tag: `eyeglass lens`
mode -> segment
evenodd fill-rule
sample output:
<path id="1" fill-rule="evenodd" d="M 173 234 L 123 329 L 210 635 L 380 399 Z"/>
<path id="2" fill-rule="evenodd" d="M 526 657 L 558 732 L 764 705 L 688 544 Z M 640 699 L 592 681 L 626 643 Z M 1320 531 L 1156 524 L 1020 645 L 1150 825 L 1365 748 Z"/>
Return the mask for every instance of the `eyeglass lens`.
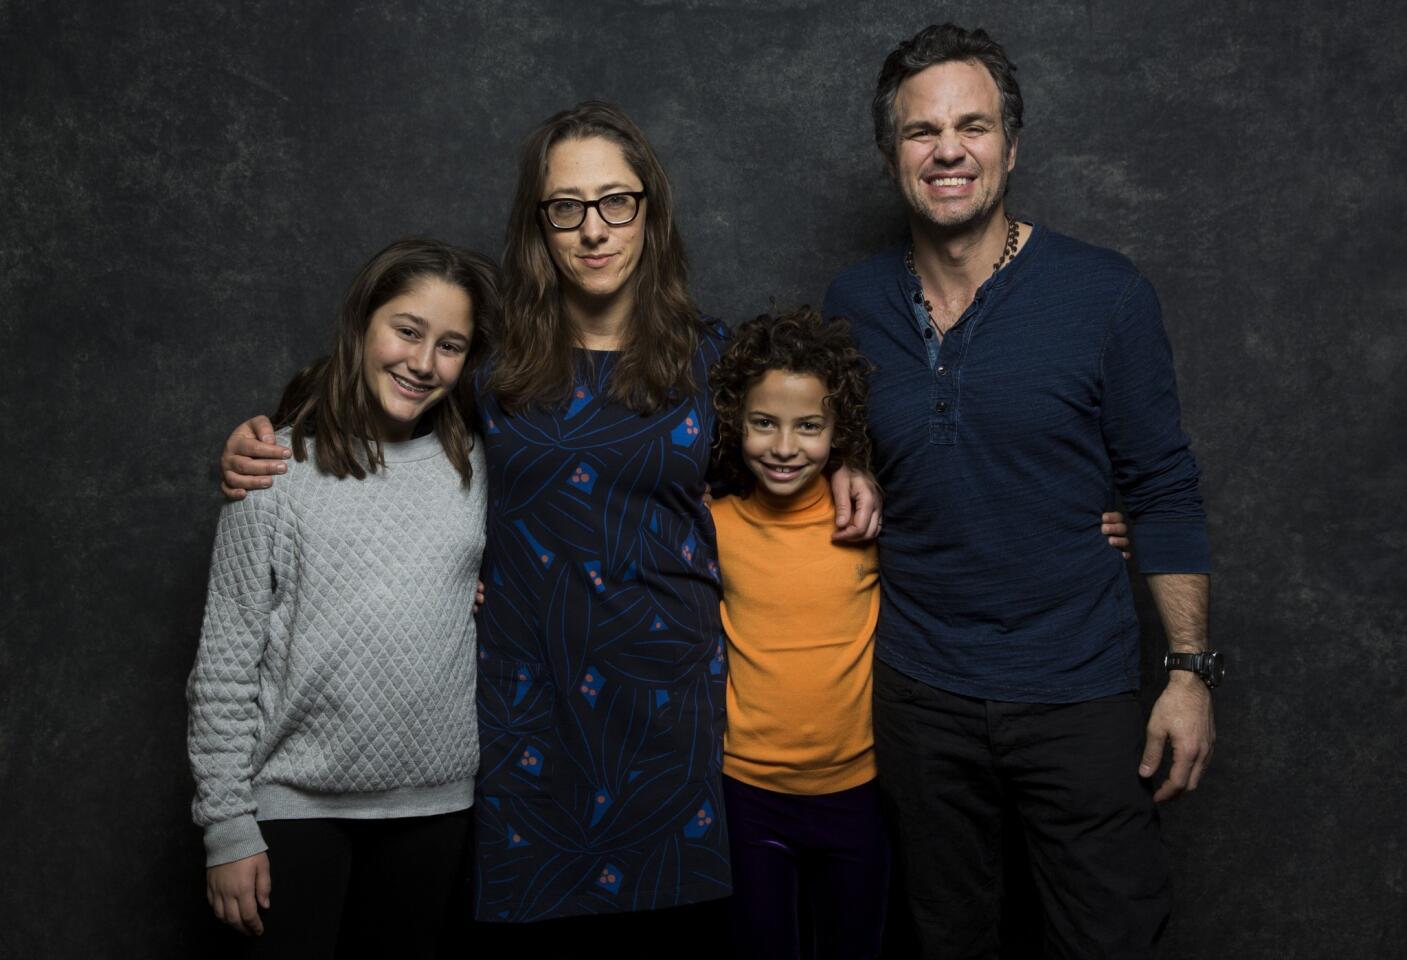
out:
<path id="1" fill-rule="evenodd" d="M 562 229 L 579 227 L 584 220 L 588 207 L 596 207 L 603 221 L 611 225 L 621 225 L 631 222 L 636 215 L 638 204 L 636 198 L 628 194 L 612 194 L 590 202 L 566 198 L 553 201 L 547 205 L 548 217 L 553 226 Z"/>

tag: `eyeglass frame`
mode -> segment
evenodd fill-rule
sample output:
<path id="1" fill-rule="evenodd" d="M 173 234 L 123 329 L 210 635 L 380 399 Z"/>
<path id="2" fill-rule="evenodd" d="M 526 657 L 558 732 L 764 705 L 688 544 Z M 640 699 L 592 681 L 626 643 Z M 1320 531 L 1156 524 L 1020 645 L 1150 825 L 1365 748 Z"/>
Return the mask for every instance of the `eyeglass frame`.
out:
<path id="1" fill-rule="evenodd" d="M 637 191 L 615 191 L 593 200 L 589 201 L 573 197 L 554 197 L 537 203 L 548 225 L 554 230 L 565 231 L 579 229 L 585 222 L 587 214 L 593 207 L 604 224 L 616 227 L 628 225 L 638 218 L 641 201 L 647 197 L 647 191 L 643 190 Z M 612 222 L 601 213 L 600 203 L 617 196 L 628 196 L 635 200 L 635 208 L 630 218 L 624 221 Z M 550 205 L 565 201 L 573 202 L 582 204 L 582 218 L 577 224 L 564 227 L 553 222 L 549 211 Z"/>

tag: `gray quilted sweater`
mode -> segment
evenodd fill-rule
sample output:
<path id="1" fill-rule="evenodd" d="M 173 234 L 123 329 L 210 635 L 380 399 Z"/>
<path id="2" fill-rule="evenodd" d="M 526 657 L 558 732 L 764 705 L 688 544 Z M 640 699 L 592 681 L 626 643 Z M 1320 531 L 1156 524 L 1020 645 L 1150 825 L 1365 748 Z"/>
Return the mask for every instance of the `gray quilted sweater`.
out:
<path id="1" fill-rule="evenodd" d="M 192 806 L 194 821 L 204 828 L 208 865 L 230 862 L 266 849 L 256 820 L 319 817 L 382 818 L 445 813 L 470 807 L 479 757 L 475 705 L 475 652 L 472 598 L 484 543 L 487 474 L 479 441 L 474 445 L 472 486 L 467 491 L 433 435 L 383 448 L 387 466 L 360 481 L 321 474 L 312 461 L 293 462 L 272 487 L 225 506 L 218 525 L 199 651 L 188 684 L 188 748 L 197 791 Z"/>

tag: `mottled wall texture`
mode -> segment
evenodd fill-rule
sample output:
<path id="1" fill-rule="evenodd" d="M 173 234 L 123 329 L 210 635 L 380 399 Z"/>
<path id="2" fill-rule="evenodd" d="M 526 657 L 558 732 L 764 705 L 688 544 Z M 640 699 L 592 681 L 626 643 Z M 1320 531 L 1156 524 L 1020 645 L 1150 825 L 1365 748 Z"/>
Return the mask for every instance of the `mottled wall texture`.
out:
<path id="1" fill-rule="evenodd" d="M 421 231 L 498 254 L 518 139 L 542 116 L 589 95 L 620 101 L 652 137 L 676 184 L 698 301 L 731 322 L 778 302 L 818 302 L 830 274 L 902 236 L 902 216 L 869 137 L 868 99 L 881 59 L 896 40 L 939 18 L 990 28 L 1018 62 L 1028 110 L 1010 204 L 1017 215 L 1128 253 L 1159 288 L 1176 357 L 1188 429 L 1202 466 L 1215 552 L 1213 638 L 1230 656 L 1230 680 L 1216 696 L 1220 745 L 1204 787 L 1163 810 L 1179 897 L 1167 955 L 1192 958 L 1398 957 L 1407 952 L 1407 835 L 1400 745 L 1404 737 L 1404 374 L 1407 242 L 1403 146 L 1407 141 L 1407 26 L 1389 0 L 1324 5 L 1304 0 L 874 3 L 853 0 L 342 3 L 0 0 L 0 327 L 3 331 L 3 641 L 0 645 L 0 957 L 190 957 L 217 954 L 223 941 L 203 902 L 199 834 L 188 824 L 183 685 L 193 655 L 219 498 L 212 465 L 223 436 L 245 415 L 270 410 L 287 375 L 324 348 L 336 299 L 358 263 L 393 237 Z M 1161 638 L 1149 623 L 1148 680 Z"/>

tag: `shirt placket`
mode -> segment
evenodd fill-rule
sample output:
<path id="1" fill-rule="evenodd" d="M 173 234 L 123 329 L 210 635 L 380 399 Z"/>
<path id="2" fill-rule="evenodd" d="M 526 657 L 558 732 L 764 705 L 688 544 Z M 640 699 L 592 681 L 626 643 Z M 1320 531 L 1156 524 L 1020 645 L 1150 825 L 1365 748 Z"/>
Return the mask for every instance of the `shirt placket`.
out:
<path id="1" fill-rule="evenodd" d="M 929 399 L 929 443 L 949 445 L 956 443 L 956 427 L 959 402 L 958 373 L 964 358 L 970 333 L 981 308 L 984 290 L 979 290 L 978 294 L 946 336 L 938 336 L 923 302 L 922 290 L 916 278 L 906 276 L 908 298 L 915 327 L 924 342 L 927 361 L 931 372 Z"/>

